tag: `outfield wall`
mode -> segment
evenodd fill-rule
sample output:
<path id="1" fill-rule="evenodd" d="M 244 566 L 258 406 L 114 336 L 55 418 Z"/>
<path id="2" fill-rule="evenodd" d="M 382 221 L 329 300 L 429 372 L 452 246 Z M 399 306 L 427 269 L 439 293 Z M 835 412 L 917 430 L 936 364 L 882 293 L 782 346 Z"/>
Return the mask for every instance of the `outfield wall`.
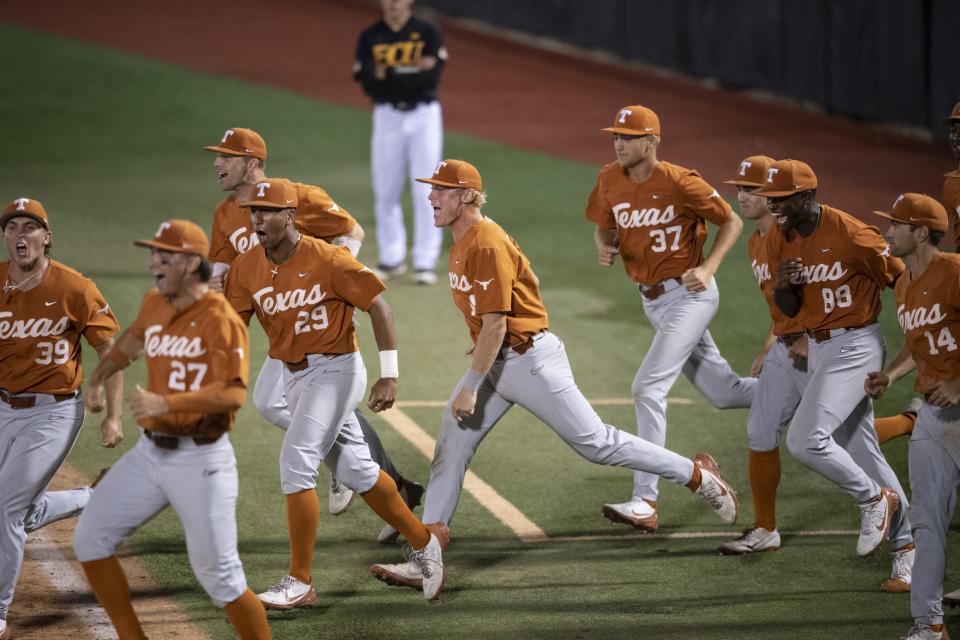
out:
<path id="1" fill-rule="evenodd" d="M 716 79 L 723 87 L 764 89 L 799 101 L 820 105 L 825 111 L 867 121 L 906 125 L 929 130 L 935 137 L 946 138 L 946 130 L 940 121 L 960 98 L 960 8 L 958 0 L 601 0 L 471 0 L 422 0 L 418 3 L 452 16 L 471 18 L 537 36 L 548 37 L 580 47 L 605 51 L 630 61 L 655 65 L 695 77 Z"/>

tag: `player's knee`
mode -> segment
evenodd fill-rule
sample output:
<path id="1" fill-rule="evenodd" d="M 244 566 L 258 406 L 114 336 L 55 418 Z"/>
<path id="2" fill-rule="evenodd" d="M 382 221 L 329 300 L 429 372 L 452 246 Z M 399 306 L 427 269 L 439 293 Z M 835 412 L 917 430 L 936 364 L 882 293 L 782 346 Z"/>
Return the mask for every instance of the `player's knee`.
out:
<path id="1" fill-rule="evenodd" d="M 215 606 L 221 609 L 238 599 L 246 592 L 247 585 L 240 562 L 236 561 L 236 568 L 229 570 L 214 570 L 214 568 L 198 570 L 194 568 L 196 578 Z"/>
<path id="2" fill-rule="evenodd" d="M 76 558 L 81 563 L 104 559 L 114 555 L 119 542 L 112 540 L 107 536 L 97 532 L 91 527 L 80 526 L 83 524 L 79 522 L 73 534 L 73 546 Z"/>
<path id="3" fill-rule="evenodd" d="M 809 433 L 800 433 L 793 430 L 789 430 L 787 435 L 786 442 L 787 448 L 791 455 L 798 460 L 802 461 L 810 457 L 813 451 L 817 450 L 816 442 Z"/>
<path id="4" fill-rule="evenodd" d="M 307 469 L 285 464 L 282 454 L 280 471 L 281 488 L 284 495 L 287 495 L 314 488 L 316 487 L 316 470 Z"/>

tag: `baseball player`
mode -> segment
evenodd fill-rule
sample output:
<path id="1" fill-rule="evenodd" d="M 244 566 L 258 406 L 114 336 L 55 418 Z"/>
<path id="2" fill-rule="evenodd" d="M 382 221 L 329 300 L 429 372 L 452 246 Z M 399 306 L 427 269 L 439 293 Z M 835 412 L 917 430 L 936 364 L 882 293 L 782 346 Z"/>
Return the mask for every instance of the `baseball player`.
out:
<path id="1" fill-rule="evenodd" d="M 285 434 L 280 456 L 281 489 L 285 495 L 291 554 L 289 573 L 259 596 L 267 608 L 280 609 L 311 606 L 316 600 L 310 573 L 319 515 L 315 486 L 318 465 L 325 464 L 335 476 L 360 495 L 374 511 L 412 544 L 412 557 L 424 571 L 423 594 L 428 600 L 438 596 L 445 578 L 440 539 L 445 536 L 442 527 L 429 528 L 416 518 L 399 494 L 395 483 L 372 459 L 353 412 L 366 389 L 366 373 L 355 338 L 354 308 L 368 312 L 381 356 L 381 376 L 372 387 L 367 407 L 378 412 L 391 407 L 396 397 L 398 372 L 396 332 L 390 308 L 380 294 L 386 287 L 346 250 L 301 234 L 294 223 L 298 204 L 296 190 L 286 181 L 270 180 L 257 184 L 251 199 L 240 204 L 250 210 L 250 217 L 263 250 L 250 251 L 235 260 L 227 286 L 227 298 L 246 322 L 255 312 L 268 337 L 271 357 L 284 363 L 283 377 L 292 420 Z"/>
<path id="2" fill-rule="evenodd" d="M 707 328 L 719 305 L 719 295 L 713 274 L 742 231 L 742 223 L 722 197 L 695 172 L 657 159 L 661 128 L 657 114 L 647 107 L 637 105 L 621 108 L 608 131 L 613 133 L 617 161 L 603 167 L 588 201 L 586 217 L 596 224 L 595 238 L 600 266 L 611 267 L 619 253 L 629 276 L 639 286 L 644 310 L 656 333 L 632 384 L 638 436 L 661 447 L 665 442 L 667 395 L 681 371 L 718 408 L 750 407 L 756 382 L 755 378 L 740 378 L 721 355 Z M 603 505 L 602 514 L 609 519 L 647 531 L 657 530 L 658 475 L 636 472 L 631 500 L 624 503 Z M 703 248 L 707 235 L 707 221 L 719 226 L 711 252 L 704 259 Z"/>
<path id="3" fill-rule="evenodd" d="M 767 258 L 765 240 L 776 221 L 767 206 L 765 198 L 751 192 L 763 185 L 767 172 L 774 159 L 759 155 L 745 158 L 740 164 L 735 178 L 725 183 L 736 186 L 742 217 L 755 222 L 756 228 L 748 242 L 748 253 L 753 271 L 770 311 L 772 322 L 770 331 L 751 369 L 751 375 L 759 377 L 748 420 L 749 474 L 755 514 L 754 523 L 735 539 L 720 545 L 719 551 L 724 554 L 741 554 L 780 549 L 781 539 L 776 526 L 776 494 L 781 475 L 779 447 L 784 427 L 792 417 L 807 383 L 807 337 L 795 319 L 784 316 L 773 302 L 773 271 Z"/>
<path id="4" fill-rule="evenodd" d="M 433 459 L 424 510 L 425 520 L 449 523 L 458 503 L 466 470 L 482 440 L 513 405 L 518 404 L 543 421 L 577 453 L 595 464 L 618 466 L 660 475 L 697 493 L 728 525 L 737 519 L 738 505 L 735 491 L 721 478 L 716 462 L 711 455 L 699 453 L 692 460 L 603 423 L 577 387 L 561 340 L 548 330 L 547 312 L 543 306 L 538 279 L 516 242 L 480 209 L 487 202 L 480 175 L 474 166 L 461 160 L 446 160 L 440 163 L 431 177 L 418 179 L 432 186 L 430 197 L 437 227 L 450 227 L 454 241 L 447 266 L 453 301 L 463 315 L 473 341 L 471 366 L 456 386 L 444 412 Z M 415 563 L 376 565 L 371 569 L 377 578 L 391 584 L 415 586 L 421 578 Z"/>
<path id="5" fill-rule="evenodd" d="M 907 339 L 900 351 L 883 370 L 868 373 L 863 389 L 872 397 L 879 397 L 897 380 L 910 371 L 917 369 L 915 389 L 924 396 L 909 448 L 909 470 L 913 501 L 910 510 L 916 543 L 915 578 L 911 595 L 911 609 L 915 624 L 904 640 L 938 640 L 948 637 L 943 624 L 942 596 L 946 557 L 947 532 L 956 507 L 957 491 L 960 486 L 960 350 L 956 347 L 960 333 L 960 256 L 942 253 L 936 248 L 948 228 L 947 212 L 940 203 L 926 195 L 906 192 L 897 199 L 891 212 L 876 212 L 893 221 L 885 234 L 893 255 L 906 260 L 907 271 L 896 283 L 897 316 Z"/>
<path id="6" fill-rule="evenodd" d="M 943 189 L 943 201 L 951 216 L 956 215 L 953 220 L 954 244 L 958 253 L 960 253 L 960 169 L 945 174 L 946 178 Z M 942 121 L 949 126 L 949 142 L 951 150 L 955 159 L 960 163 L 960 101 L 954 106 L 950 115 Z M 960 594 L 957 599 L 960 601 Z"/>
<path id="7" fill-rule="evenodd" d="M 809 380 L 788 427 L 787 445 L 791 455 L 850 494 L 861 507 L 861 527 L 856 552 L 862 557 L 876 552 L 889 535 L 894 545 L 894 578 L 909 584 L 914 551 L 905 495 L 896 476 L 881 453 L 873 426 L 873 404 L 863 391 L 862 378 L 881 367 L 886 346 L 877 319 L 880 309 L 880 291 L 894 282 L 904 269 L 902 261 L 893 257 L 878 230 L 837 209 L 816 203 L 817 178 L 808 164 L 795 160 L 779 160 L 769 167 L 763 186 L 754 193 L 767 198 L 767 205 L 779 224 L 769 232 L 766 245 L 768 264 L 777 265 L 773 294 L 774 302 L 781 312 L 804 328 L 809 338 Z"/>
<path id="8" fill-rule="evenodd" d="M 266 147 L 263 138 L 255 131 L 243 128 L 233 128 L 226 131 L 219 143 L 205 148 L 218 154 L 214 162 L 220 187 L 231 194 L 220 202 L 215 211 L 212 231 L 211 259 L 215 273 L 211 283 L 215 290 L 222 292 L 224 280 L 233 261 L 240 255 L 257 246 L 259 240 L 253 230 L 248 211 L 239 206 L 240 202 L 251 199 L 255 184 L 265 180 Z M 289 182 L 298 195 L 297 229 L 302 233 L 347 248 L 355 256 L 359 253 L 364 235 L 363 229 L 347 211 L 338 206 L 321 187 Z M 282 363 L 267 355 L 258 375 L 253 392 L 254 405 L 265 419 L 284 430 L 289 427 L 291 417 L 283 390 Z M 374 459 L 394 480 L 411 510 L 419 505 L 424 490 L 422 486 L 403 477 L 390 459 L 373 427 L 358 410 L 356 416 Z M 331 476 L 328 507 L 330 513 L 336 515 L 344 512 L 352 502 L 354 492 Z M 378 542 L 389 543 L 396 539 L 398 532 L 386 524 L 378 536 Z"/>
<path id="9" fill-rule="evenodd" d="M 0 638 L 10 638 L 7 616 L 23 560 L 24 545 L 28 533 L 57 520 L 77 515 L 86 505 L 92 493 L 89 488 L 51 492 L 45 490 L 75 442 L 85 417 L 80 389 L 82 378 L 81 335 L 103 358 L 113 344 L 113 337 L 118 330 L 117 320 L 94 283 L 76 271 L 49 257 L 53 238 L 49 217 L 40 201 L 21 196 L 6 205 L 0 215 L 0 223 L 10 260 L 0 263 L 0 393 L 0 588 Z M 101 445 L 114 448 L 121 440 L 122 375 L 107 379 L 106 416 L 101 425 Z"/>
<path id="10" fill-rule="evenodd" d="M 435 270 L 442 243 L 442 231 L 434 227 L 432 212 L 427 199 L 428 189 L 414 182 L 412 177 L 429 173 L 442 157 L 443 136 L 441 107 L 437 99 L 437 86 L 448 55 L 440 31 L 434 24 L 412 15 L 413 0 L 381 0 L 383 18 L 359 34 L 353 75 L 374 103 L 371 149 L 371 174 L 374 192 L 379 264 L 376 273 L 383 281 L 406 273 L 407 240 L 401 203 L 405 180 L 409 177 L 413 210 L 413 279 L 417 284 L 431 285 L 437 282 Z"/>
<path id="11" fill-rule="evenodd" d="M 183 524 L 191 567 L 202 587 L 218 607 L 223 609 L 242 640 L 271 638 L 264 608 L 248 587 L 237 549 L 236 501 L 239 493 L 235 455 L 227 433 L 245 399 L 249 365 L 248 329 L 221 295 L 210 290 L 209 240 L 201 228 L 189 221 L 172 219 L 162 223 L 153 239 L 134 243 L 151 249 L 149 267 L 157 286 L 145 294 L 138 317 L 92 374 L 85 403 L 92 412 L 101 409 L 101 381 L 125 368 L 142 353 L 147 365 L 147 390 L 137 387 L 130 404 L 143 433 L 136 445 L 114 464 L 103 479 L 74 531 L 74 551 L 100 604 L 108 614 L 121 640 L 146 638 L 132 606 L 126 578 L 115 551 L 133 533 L 170 504 Z"/>

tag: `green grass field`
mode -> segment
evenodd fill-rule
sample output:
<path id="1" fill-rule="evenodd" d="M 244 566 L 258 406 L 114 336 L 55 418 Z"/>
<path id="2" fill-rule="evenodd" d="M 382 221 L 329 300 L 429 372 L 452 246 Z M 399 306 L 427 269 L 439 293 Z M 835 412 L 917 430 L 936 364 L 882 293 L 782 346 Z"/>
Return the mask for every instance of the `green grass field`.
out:
<path id="1" fill-rule="evenodd" d="M 367 574 L 370 563 L 400 561 L 399 549 L 375 544 L 379 522 L 359 501 L 344 517 L 321 516 L 314 575 L 322 603 L 316 609 L 269 615 L 276 638 L 731 638 L 893 638 L 910 626 L 909 597 L 879 593 L 877 586 L 890 570 L 887 554 L 861 561 L 854 552 L 854 537 L 786 537 L 783 551 L 758 557 L 724 558 L 714 552 L 718 539 L 647 540 L 601 518 L 600 504 L 629 498 L 630 472 L 588 465 L 527 413 L 516 408 L 484 443 L 471 468 L 551 536 L 613 535 L 612 540 L 523 543 L 470 496 L 464 495 L 454 525 L 447 590 L 441 604 L 429 605 L 414 591 L 386 588 Z M 213 208 L 221 196 L 205 145 L 216 142 L 228 126 L 249 126 L 263 133 L 269 146 L 268 174 L 321 184 L 370 232 L 361 258 L 374 260 L 373 221 L 368 166 L 369 113 L 0 25 L 0 110 L 4 152 L 0 158 L 0 200 L 29 195 L 43 201 L 51 215 L 56 257 L 96 280 L 125 326 L 131 322 L 151 281 L 146 270 L 147 252 L 131 245 L 169 217 L 187 217 L 209 229 Z M 652 335 L 637 294 L 621 270 L 596 268 L 591 226 L 581 214 L 597 168 L 447 133 L 445 156 L 467 158 L 481 169 L 491 199 L 486 211 L 517 238 L 541 280 L 553 330 L 565 340 L 580 387 L 588 397 L 623 398 Z M 385 294 L 395 311 L 401 339 L 401 399 L 443 401 L 466 366 L 469 336 L 444 284 L 425 289 L 400 280 Z M 232 437 L 241 467 L 240 547 L 249 582 L 256 591 L 274 582 L 287 571 L 287 546 L 277 463 L 281 432 L 245 406 Z M 714 411 L 683 378 L 672 393 L 694 403 L 670 406 L 668 446 L 688 456 L 702 449 L 715 453 L 731 483 L 740 490 L 744 527 L 752 517 L 746 470 L 746 411 Z M 179 522 L 169 510 L 138 532 L 130 544 L 168 591 L 215 639 L 233 637 L 223 615 L 211 605 L 190 572 Z M 711 330 L 733 367 L 747 371 L 770 324 L 746 258 L 744 237 L 718 273 L 723 302 Z M 797 464 L 785 452 L 778 516 L 782 530 L 856 529 L 859 514 L 853 502 L 838 489 Z M 682 489 L 664 484 L 661 512 L 664 532 L 722 531 L 714 517 Z M 96 421 L 90 420 L 69 460 L 91 475 L 136 441 L 135 424 L 125 420 L 127 439 L 118 450 L 99 449 Z M 382 420 L 373 420 L 403 473 L 425 483 L 429 461 Z M 633 430 L 632 406 L 600 406 L 605 421 Z M 877 405 L 880 416 L 896 412 L 911 395 L 903 382 Z M 438 431 L 440 409 L 412 408 L 405 411 L 432 435 Z M 887 455 L 906 485 L 906 441 L 887 444 Z M 883 320 L 892 353 L 902 342 L 887 296 Z M 366 318 L 361 318 L 361 343 L 366 361 L 376 371 L 375 348 Z M 266 352 L 263 332 L 254 325 L 251 335 L 255 371 Z M 140 363 L 129 369 L 128 385 L 144 381 Z M 956 562 L 946 585 L 960 588 Z M 956 520 L 950 542 L 960 543 Z"/>

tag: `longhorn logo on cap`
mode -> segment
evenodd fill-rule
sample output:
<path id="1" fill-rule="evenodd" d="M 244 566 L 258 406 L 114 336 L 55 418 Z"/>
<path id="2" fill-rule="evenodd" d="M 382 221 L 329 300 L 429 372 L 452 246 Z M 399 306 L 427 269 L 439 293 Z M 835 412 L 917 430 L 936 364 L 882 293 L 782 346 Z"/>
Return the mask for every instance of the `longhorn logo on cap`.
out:
<path id="1" fill-rule="evenodd" d="M 234 135 L 234 131 L 231 129 L 226 131 L 221 141 L 221 144 L 225 144 L 227 141 L 229 137 Z"/>
<path id="2" fill-rule="evenodd" d="M 15 200 L 16 204 L 16 211 L 23 211 L 26 209 L 26 205 L 30 202 L 29 198 L 19 198 Z"/>

